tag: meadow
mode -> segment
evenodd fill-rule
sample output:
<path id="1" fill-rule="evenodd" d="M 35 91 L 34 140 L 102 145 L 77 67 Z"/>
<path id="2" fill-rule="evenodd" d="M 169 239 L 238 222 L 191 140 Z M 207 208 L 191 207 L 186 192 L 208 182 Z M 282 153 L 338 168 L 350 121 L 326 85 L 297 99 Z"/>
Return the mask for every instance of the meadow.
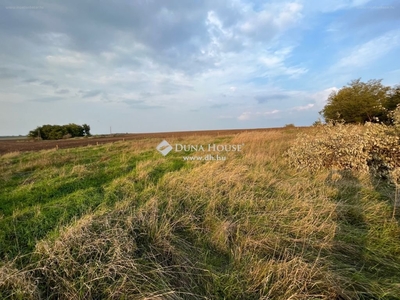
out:
<path id="1" fill-rule="evenodd" d="M 66 149 L 54 149 L 31 152 L 12 152 L 0 156 L 0 299 L 330 299 L 400 299 L 400 217 L 393 213 L 394 189 L 390 183 L 372 178 L 366 173 L 325 169 L 313 171 L 295 169 L 286 161 L 285 152 L 295 144 L 298 131 L 312 132 L 314 128 L 288 128 L 284 130 L 273 130 L 220 135 L 168 137 L 168 143 L 244 145 L 242 151 L 227 152 L 225 161 L 186 161 L 182 155 L 198 155 L 192 152 L 179 153 L 172 151 L 164 157 L 154 149 L 161 139 L 151 138 Z"/>

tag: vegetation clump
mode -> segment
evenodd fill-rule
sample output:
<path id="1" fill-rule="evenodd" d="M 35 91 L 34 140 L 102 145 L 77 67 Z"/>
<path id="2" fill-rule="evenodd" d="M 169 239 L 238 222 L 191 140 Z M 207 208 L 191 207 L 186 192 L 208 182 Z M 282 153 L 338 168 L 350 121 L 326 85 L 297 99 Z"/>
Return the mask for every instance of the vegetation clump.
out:
<path id="1" fill-rule="evenodd" d="M 371 80 L 363 83 L 360 78 L 350 82 L 348 85 L 330 94 L 327 100 L 327 104 L 321 112 L 326 121 L 339 121 L 343 120 L 345 123 L 362 124 L 366 122 L 370 122 L 392 124 L 393 122 L 391 115 L 396 108 L 400 103 L 400 86 L 391 87 L 382 85 L 381 80 Z"/>
<path id="2" fill-rule="evenodd" d="M 45 140 L 51 140 L 64 139 L 73 137 L 77 137 L 90 136 L 90 126 L 84 123 L 82 126 L 72 123 L 65 125 L 46 125 L 40 126 L 33 130 L 28 133 L 28 137 L 33 138 Z"/>
<path id="3" fill-rule="evenodd" d="M 343 122 L 329 123 L 323 126 L 318 126 L 314 128 L 312 133 L 304 133 L 299 135 L 293 146 L 285 153 L 291 165 L 299 169 L 306 169 L 314 171 L 324 168 L 340 170 L 352 170 L 368 172 L 380 178 L 393 179 L 396 169 L 400 168 L 400 137 L 399 133 L 400 113 L 400 106 L 392 113 L 394 126 L 390 126 L 380 123 L 368 123 L 361 125 L 344 124 Z"/>

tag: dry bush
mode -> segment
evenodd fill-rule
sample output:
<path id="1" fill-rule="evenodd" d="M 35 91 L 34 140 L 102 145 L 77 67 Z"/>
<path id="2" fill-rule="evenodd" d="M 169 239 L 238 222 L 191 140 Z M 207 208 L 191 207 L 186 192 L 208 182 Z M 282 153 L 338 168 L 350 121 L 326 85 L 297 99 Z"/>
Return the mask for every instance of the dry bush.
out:
<path id="1" fill-rule="evenodd" d="M 328 168 L 342 170 L 355 170 L 369 172 L 374 175 L 383 178 L 389 178 L 396 169 L 400 167 L 400 138 L 396 135 L 395 128 L 380 124 L 376 124 L 368 123 L 364 126 L 358 125 L 348 125 L 340 124 L 329 124 L 315 129 L 314 134 L 303 134 L 298 137 L 294 145 L 285 153 L 291 165 L 299 169 L 306 169 L 314 171 L 324 168 Z"/>

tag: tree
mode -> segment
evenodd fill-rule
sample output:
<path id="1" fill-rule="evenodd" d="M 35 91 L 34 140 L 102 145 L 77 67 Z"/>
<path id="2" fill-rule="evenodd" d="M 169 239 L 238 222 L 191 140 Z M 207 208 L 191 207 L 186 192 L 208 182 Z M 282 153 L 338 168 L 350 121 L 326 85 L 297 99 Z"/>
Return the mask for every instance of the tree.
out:
<path id="1" fill-rule="evenodd" d="M 28 136 L 29 138 L 42 139 L 40 130 L 41 128 L 42 127 L 37 127 L 36 129 L 29 131 Z"/>
<path id="2" fill-rule="evenodd" d="M 391 87 L 382 85 L 381 80 L 370 80 L 365 83 L 360 78 L 350 82 L 349 84 L 338 91 L 334 91 L 328 96 L 327 104 L 320 113 L 327 121 L 337 121 L 342 120 L 347 123 L 383 122 L 390 122 L 389 113 L 394 109 L 392 103 L 396 101 L 393 95 L 397 95 Z"/>
<path id="3" fill-rule="evenodd" d="M 396 109 L 400 103 L 400 85 L 396 85 L 390 90 L 389 97 L 384 105 L 384 106 L 388 111 L 392 111 L 396 110 Z"/>
<path id="4" fill-rule="evenodd" d="M 45 140 L 53 140 L 71 137 L 81 137 L 85 135 L 90 136 L 90 126 L 86 124 L 81 126 L 73 123 L 66 125 L 44 125 L 28 132 L 28 136 L 32 138 L 39 138 Z"/>
<path id="5" fill-rule="evenodd" d="M 52 125 L 54 126 L 48 125 L 50 126 L 48 131 L 46 135 L 47 137 L 47 139 L 52 140 L 62 139 L 64 135 L 66 135 L 68 132 L 67 128 L 64 126 L 56 125 Z"/>
<path id="6" fill-rule="evenodd" d="M 71 123 L 63 126 L 66 128 L 67 132 L 68 133 L 72 135 L 70 136 L 77 137 L 84 136 L 84 130 L 83 126 L 80 126 L 76 124 Z"/>
<path id="7" fill-rule="evenodd" d="M 90 130 L 90 126 L 86 124 L 84 124 L 82 125 L 84 132 L 84 134 L 87 136 L 91 136 Z"/>

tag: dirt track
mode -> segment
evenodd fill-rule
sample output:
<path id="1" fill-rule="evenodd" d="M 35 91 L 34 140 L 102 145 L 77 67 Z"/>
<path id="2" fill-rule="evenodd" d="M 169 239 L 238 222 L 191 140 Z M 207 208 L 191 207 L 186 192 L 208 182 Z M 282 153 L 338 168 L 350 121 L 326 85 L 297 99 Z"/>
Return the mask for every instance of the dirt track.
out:
<path id="1" fill-rule="evenodd" d="M 130 140 L 148 138 L 159 138 L 180 137 L 198 135 L 224 135 L 235 134 L 248 131 L 280 130 L 284 128 L 265 128 L 263 129 L 249 129 L 227 130 L 192 131 L 180 132 L 145 133 L 137 134 L 127 134 L 109 135 L 102 137 L 96 137 L 75 139 L 48 141 L 34 141 L 25 139 L 21 140 L 0 140 L 0 155 L 3 154 L 16 151 L 34 151 L 46 149 L 52 149 L 57 147 L 60 148 L 70 148 L 82 146 L 101 144 L 125 140 Z"/>

